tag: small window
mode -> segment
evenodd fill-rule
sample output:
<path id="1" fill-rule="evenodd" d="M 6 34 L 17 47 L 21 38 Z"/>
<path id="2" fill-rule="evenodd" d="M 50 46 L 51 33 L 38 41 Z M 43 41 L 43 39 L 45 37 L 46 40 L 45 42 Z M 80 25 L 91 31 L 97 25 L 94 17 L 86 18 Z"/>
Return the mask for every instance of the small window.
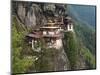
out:
<path id="1" fill-rule="evenodd" d="M 69 24 L 69 28 L 71 29 L 71 24 Z"/>

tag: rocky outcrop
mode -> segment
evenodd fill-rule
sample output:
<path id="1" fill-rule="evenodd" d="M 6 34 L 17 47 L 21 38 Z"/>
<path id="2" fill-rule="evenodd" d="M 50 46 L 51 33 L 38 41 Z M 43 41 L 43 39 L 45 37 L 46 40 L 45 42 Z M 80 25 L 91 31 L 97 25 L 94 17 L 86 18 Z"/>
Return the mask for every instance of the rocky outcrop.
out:
<path id="1" fill-rule="evenodd" d="M 13 5 L 14 8 L 13 9 L 14 12 L 16 13 L 18 18 L 19 18 L 20 22 L 22 22 L 26 27 L 30 28 L 34 28 L 35 26 L 39 26 L 45 24 L 46 23 L 48 18 L 56 16 L 64 15 L 66 11 L 66 6 L 62 4 L 58 4 L 46 3 L 48 4 L 38 3 L 24 2 L 14 2 Z"/>
<path id="2" fill-rule="evenodd" d="M 39 6 L 39 5 L 32 3 L 33 4 L 30 3 L 26 4 L 22 3 L 18 3 L 17 5 L 16 3 L 16 7 L 18 7 L 14 10 L 17 10 L 17 13 L 16 13 L 20 21 L 21 22 L 28 28 L 34 28 L 36 26 L 43 25 L 44 24 L 46 20 L 44 16 L 40 7 Z"/>
<path id="3" fill-rule="evenodd" d="M 17 8 L 13 9 L 13 11 L 17 11 L 15 12 L 17 17 L 22 24 L 23 22 L 23 24 L 26 28 L 27 30 L 27 28 L 32 29 L 38 28 L 39 26 L 43 25 L 47 22 L 48 18 L 52 18 L 56 15 L 57 16 L 63 16 L 65 14 L 66 10 L 65 8 L 66 6 L 62 4 L 58 5 L 60 4 L 50 4 L 36 3 L 32 3 L 26 2 L 28 3 L 24 2 L 26 3 L 22 2 L 16 2 L 15 5 L 12 6 Z M 43 72 L 43 68 L 44 66 L 44 71 L 57 71 L 66 70 L 70 70 L 70 65 L 67 55 L 64 50 L 63 45 L 62 46 L 62 47 L 56 50 L 56 49 L 49 52 L 49 50 L 46 50 L 46 53 L 44 50 L 44 54 L 45 55 L 41 54 L 37 56 L 42 56 L 38 58 L 40 59 L 38 59 L 36 64 L 38 65 L 36 67 L 41 67 L 35 71 L 38 72 L 36 71 L 40 71 L 42 70 Z M 47 67 L 46 65 L 47 63 Z M 62 45 L 62 42 L 61 43 Z M 46 61 L 48 62 L 45 62 Z M 38 63 L 40 64 L 38 64 L 37 63 Z"/>
<path id="4" fill-rule="evenodd" d="M 19 18 L 22 23 L 26 22 L 25 21 L 25 18 L 26 10 L 22 4 L 21 3 L 19 4 L 18 5 L 17 13 Z"/>
<path id="5" fill-rule="evenodd" d="M 63 47 L 59 49 L 59 53 L 57 57 L 56 56 L 56 60 L 57 60 L 55 65 L 56 67 L 55 66 L 56 70 L 56 71 L 69 70 L 70 70 L 70 64 L 67 56 L 65 52 Z"/>

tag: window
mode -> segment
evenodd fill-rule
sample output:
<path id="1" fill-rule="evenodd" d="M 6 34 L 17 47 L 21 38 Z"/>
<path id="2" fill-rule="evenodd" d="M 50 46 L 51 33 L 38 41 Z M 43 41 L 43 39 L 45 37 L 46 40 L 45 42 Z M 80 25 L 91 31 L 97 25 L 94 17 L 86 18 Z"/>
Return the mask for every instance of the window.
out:
<path id="1" fill-rule="evenodd" d="M 71 24 L 69 24 L 69 29 L 71 29 Z"/>

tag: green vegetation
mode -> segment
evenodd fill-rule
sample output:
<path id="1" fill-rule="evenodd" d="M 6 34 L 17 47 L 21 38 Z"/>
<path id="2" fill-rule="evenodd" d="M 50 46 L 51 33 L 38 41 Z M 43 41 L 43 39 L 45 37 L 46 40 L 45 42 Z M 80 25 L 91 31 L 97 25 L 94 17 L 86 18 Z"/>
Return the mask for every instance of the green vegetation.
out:
<path id="1" fill-rule="evenodd" d="M 94 30 L 88 26 L 83 23 L 77 22 L 75 22 L 75 32 L 79 43 L 81 43 L 81 46 L 79 46 L 79 49 L 82 54 L 82 55 L 84 58 L 87 64 L 89 69 L 92 68 L 90 69 L 95 68 L 96 68 L 96 62 L 95 64 L 96 60 L 95 57 L 96 57 L 95 53 L 96 55 L 96 41 L 95 30 Z"/>
<path id="2" fill-rule="evenodd" d="M 96 67 L 96 62 L 95 64 L 96 60 L 95 62 L 95 57 L 93 56 L 89 50 L 90 49 L 88 49 L 84 47 L 84 48 L 81 49 L 81 51 L 87 64 L 88 64 L 88 68 L 91 69 L 97 68 Z"/>
<path id="3" fill-rule="evenodd" d="M 22 53 L 22 52 L 24 48 L 25 46 L 27 51 L 27 46 L 26 46 L 24 41 L 25 35 L 25 31 L 22 32 L 21 30 L 21 32 L 17 30 L 16 26 L 17 26 L 18 23 L 17 22 L 16 18 L 13 18 L 12 29 L 12 67 L 13 73 L 22 73 L 26 72 L 29 68 L 31 66 L 32 66 L 34 61 L 32 56 L 31 55 L 29 56 L 26 55 Z M 28 58 L 29 57 L 31 58 Z"/>
<path id="4" fill-rule="evenodd" d="M 76 69 L 77 69 L 78 63 L 79 61 L 80 63 L 83 62 L 78 59 L 84 59 L 85 64 L 86 63 L 85 67 L 86 66 L 85 70 L 86 69 L 92 69 L 96 68 L 96 62 L 95 64 L 96 61 L 95 56 L 91 53 L 91 49 L 90 51 L 89 49 L 85 47 L 84 42 L 82 42 L 82 41 L 79 37 L 78 35 L 76 38 L 75 33 L 71 32 L 67 32 L 66 31 L 64 40 L 65 42 L 65 46 L 64 44 L 65 51 L 68 57 L 70 64 L 71 70 Z M 82 58 L 80 58 L 81 55 Z"/>
<path id="5" fill-rule="evenodd" d="M 56 60 L 53 58 L 56 58 L 58 50 L 57 52 L 57 50 L 52 48 L 48 49 L 47 50 L 44 46 L 42 38 L 41 41 L 40 41 L 36 44 L 36 48 L 41 47 L 42 51 L 40 53 L 36 52 L 33 51 L 35 50 L 32 50 L 30 45 L 26 43 L 28 42 L 24 41 L 26 40 L 25 38 L 25 34 L 28 32 L 24 30 L 22 31 L 20 31 L 18 27 L 18 22 L 16 18 L 14 17 L 13 17 L 12 32 L 12 67 L 13 73 L 18 73 L 33 72 L 38 72 L 42 71 L 40 72 L 47 71 L 54 71 L 54 66 L 55 68 L 54 64 L 54 60 Z M 37 61 L 34 60 L 38 57 Z M 41 43 L 42 41 L 42 45 Z"/>
<path id="6" fill-rule="evenodd" d="M 52 16 L 60 15 L 59 13 L 65 13 L 69 11 L 66 8 L 65 12 L 57 11 L 56 12 L 57 9 L 53 10 L 55 9 L 52 10 L 53 7 L 49 7 L 50 11 L 46 10 L 44 12 L 44 7 L 47 7 L 47 5 L 43 4 L 39 3 L 41 4 L 36 3 L 22 4 L 22 6 L 27 7 L 22 9 L 25 10 L 25 9 L 27 10 L 22 12 L 26 14 L 26 17 L 24 17 L 22 15 L 18 15 L 17 13 L 18 11 L 21 13 L 23 13 L 16 8 L 19 8 L 16 3 L 12 6 L 14 7 L 13 11 L 12 22 L 12 59 L 12 67 L 13 73 L 18 73 L 33 72 L 56 71 L 60 70 L 57 68 L 67 67 L 63 64 L 65 64 L 71 68 L 70 70 L 73 70 L 80 69 L 81 66 L 80 63 L 83 63 L 82 66 L 82 67 L 85 66 L 84 69 L 94 69 L 96 66 L 96 62 L 95 64 L 96 59 L 95 58 L 96 54 L 95 47 L 96 41 L 95 30 L 88 26 L 88 24 L 84 23 L 83 20 L 79 20 L 77 14 L 72 14 L 76 12 L 73 11 L 71 14 L 72 17 L 74 21 L 74 31 L 76 32 L 65 32 L 64 35 L 63 43 L 65 52 L 66 52 L 66 58 L 63 57 L 64 54 L 59 50 L 57 50 L 54 48 L 47 48 L 44 42 L 44 39 L 40 38 L 42 39 L 34 45 L 36 50 L 33 50 L 30 44 L 28 44 L 28 40 L 26 38 L 25 40 L 25 35 L 30 32 L 34 29 L 41 26 L 45 24 L 47 20 L 46 18 L 54 19 L 54 17 Z M 35 22 L 34 18 L 36 18 L 36 26 L 34 25 L 31 26 L 31 22 Z M 37 49 L 41 49 L 41 51 L 40 52 L 36 52 Z M 24 21 L 22 23 L 21 18 Z M 67 57 L 68 57 L 68 62 L 65 62 L 67 61 Z M 66 61 L 63 61 L 65 58 Z M 57 12 L 58 12 L 58 14 L 56 13 Z M 28 19 L 25 18 L 27 17 Z M 84 64 L 85 62 L 85 65 L 83 65 Z M 31 6 L 32 4 L 32 8 Z M 62 8 L 64 8 L 63 6 Z M 61 50 L 63 50 L 62 48 Z M 30 13 L 32 14 L 29 14 Z M 61 57 L 63 58 L 60 58 Z M 69 71 L 69 68 L 68 69 Z"/>
<path id="7" fill-rule="evenodd" d="M 78 41 L 79 45 L 78 47 L 81 54 L 79 55 L 82 56 L 86 63 L 86 65 L 88 69 L 92 69 L 96 68 L 96 58 L 95 60 L 96 56 L 96 32 L 95 27 L 96 29 L 95 18 L 95 7 L 93 6 L 94 7 L 90 6 L 92 7 L 88 6 L 87 7 L 85 6 L 86 7 L 82 6 L 73 6 L 69 5 L 68 7 L 68 11 L 70 15 L 71 15 L 74 20 L 74 24 L 75 24 L 74 28 Z M 84 12 L 80 10 L 85 9 Z M 90 17 L 88 17 L 89 15 Z M 89 18 L 91 17 L 91 19 Z M 79 7 L 81 8 L 78 8 Z M 73 9 L 74 8 L 76 9 Z"/>
<path id="8" fill-rule="evenodd" d="M 95 55 L 95 54 L 96 50 L 95 52 L 96 43 L 96 39 L 95 41 L 96 37 L 95 34 L 95 30 L 92 29 L 86 25 L 79 22 L 75 22 L 75 32 L 77 37 L 80 42 L 81 39 L 81 41 L 84 45 L 85 47 L 89 49 L 92 54 Z"/>
<path id="9" fill-rule="evenodd" d="M 43 48 L 42 49 L 42 53 L 41 51 L 40 57 L 38 61 L 36 61 L 36 70 L 40 72 L 49 71 L 55 71 L 55 65 L 58 63 L 54 63 L 55 59 L 57 59 L 57 53 L 58 55 L 57 51 L 58 52 L 56 49 L 52 48 L 47 48 L 49 49 Z"/>
<path id="10" fill-rule="evenodd" d="M 76 65 L 77 65 L 78 55 L 78 51 L 77 44 L 75 36 L 76 35 L 72 32 L 66 32 L 65 35 L 65 39 L 64 37 L 65 42 L 64 49 L 65 47 L 65 51 L 68 57 L 70 64 L 70 66 L 72 70 L 77 68 Z"/>
<path id="11" fill-rule="evenodd" d="M 58 50 L 52 48 L 48 49 L 44 46 L 46 44 L 44 44 L 42 39 L 37 43 L 36 48 L 41 47 L 42 51 L 40 53 L 36 52 L 35 52 L 32 50 L 30 45 L 28 44 L 27 43 L 25 38 L 25 34 L 27 34 L 27 30 L 26 30 L 22 27 L 18 27 L 20 26 L 16 18 L 14 16 L 12 26 L 12 67 L 13 73 L 17 73 L 34 72 L 38 72 L 51 71 L 55 71 L 55 67 L 57 63 L 55 63 L 56 57 L 57 59 L 59 52 L 58 54 Z M 94 31 L 93 31 L 90 29 L 87 30 L 84 26 L 82 26 L 78 23 L 76 23 L 75 29 L 75 33 L 73 32 L 65 32 L 64 35 L 65 36 L 64 39 L 64 48 L 69 60 L 70 64 L 71 71 L 72 70 L 73 70 L 77 69 L 78 63 L 78 62 L 82 63 L 79 60 L 80 57 L 78 56 L 82 56 L 84 58 L 86 65 L 89 69 L 94 68 L 96 67 L 95 58 L 95 38 L 94 34 L 95 35 Z M 36 61 L 35 59 L 38 57 L 38 58 Z M 80 43 L 82 43 L 81 47 L 80 44 Z"/>

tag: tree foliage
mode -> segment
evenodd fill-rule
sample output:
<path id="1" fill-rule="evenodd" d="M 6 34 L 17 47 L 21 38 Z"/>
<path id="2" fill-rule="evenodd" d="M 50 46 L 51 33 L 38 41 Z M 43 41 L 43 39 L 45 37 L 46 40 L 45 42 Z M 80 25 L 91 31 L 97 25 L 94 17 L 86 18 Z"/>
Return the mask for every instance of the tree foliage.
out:
<path id="1" fill-rule="evenodd" d="M 75 37 L 75 34 L 72 32 L 66 32 L 65 35 L 64 39 L 65 43 L 64 47 L 65 45 L 64 49 L 65 47 L 65 51 L 68 57 L 70 63 L 71 69 L 76 69 L 77 67 L 76 66 L 78 58 L 78 53 L 77 44 L 76 40 L 77 41 Z"/>
<path id="2" fill-rule="evenodd" d="M 96 56 L 96 37 L 95 28 L 94 30 L 88 26 L 83 23 L 77 22 L 75 22 L 75 32 L 79 43 L 80 43 L 78 47 L 79 47 L 79 49 L 82 54 L 82 56 L 83 56 L 88 67 L 90 69 L 96 68 L 96 58 L 95 60 Z"/>
<path id="3" fill-rule="evenodd" d="M 80 40 L 81 40 L 85 47 L 89 49 L 92 54 L 95 55 L 96 51 L 95 52 L 96 48 L 96 35 L 95 30 L 94 30 L 88 26 L 83 23 L 77 22 L 75 22 L 75 28 L 76 35 L 79 41 Z"/>
<path id="4" fill-rule="evenodd" d="M 58 52 L 57 54 L 58 51 L 54 48 L 49 48 L 45 49 L 47 48 L 42 48 L 42 52 L 41 53 L 38 61 L 36 61 L 36 70 L 40 72 L 51 71 L 55 71 L 55 62 L 54 64 L 55 58 L 57 59 L 56 55 L 57 57 Z"/>
<path id="5" fill-rule="evenodd" d="M 28 59 L 27 57 L 23 56 L 21 52 L 22 52 L 22 51 L 25 46 L 23 46 L 24 42 L 24 33 L 26 32 L 22 31 L 24 32 L 19 32 L 16 28 L 17 23 L 16 25 L 17 21 L 16 18 L 13 18 L 12 29 L 12 67 L 13 73 L 23 73 L 27 71 L 27 69 L 33 64 L 32 60 L 33 62 L 32 58 Z"/>
<path id="6" fill-rule="evenodd" d="M 94 68 L 92 69 L 96 68 L 96 64 L 95 57 L 91 54 L 90 50 L 84 47 L 80 49 L 82 50 L 81 51 L 87 64 L 88 64 L 88 68 L 90 69 Z"/>

